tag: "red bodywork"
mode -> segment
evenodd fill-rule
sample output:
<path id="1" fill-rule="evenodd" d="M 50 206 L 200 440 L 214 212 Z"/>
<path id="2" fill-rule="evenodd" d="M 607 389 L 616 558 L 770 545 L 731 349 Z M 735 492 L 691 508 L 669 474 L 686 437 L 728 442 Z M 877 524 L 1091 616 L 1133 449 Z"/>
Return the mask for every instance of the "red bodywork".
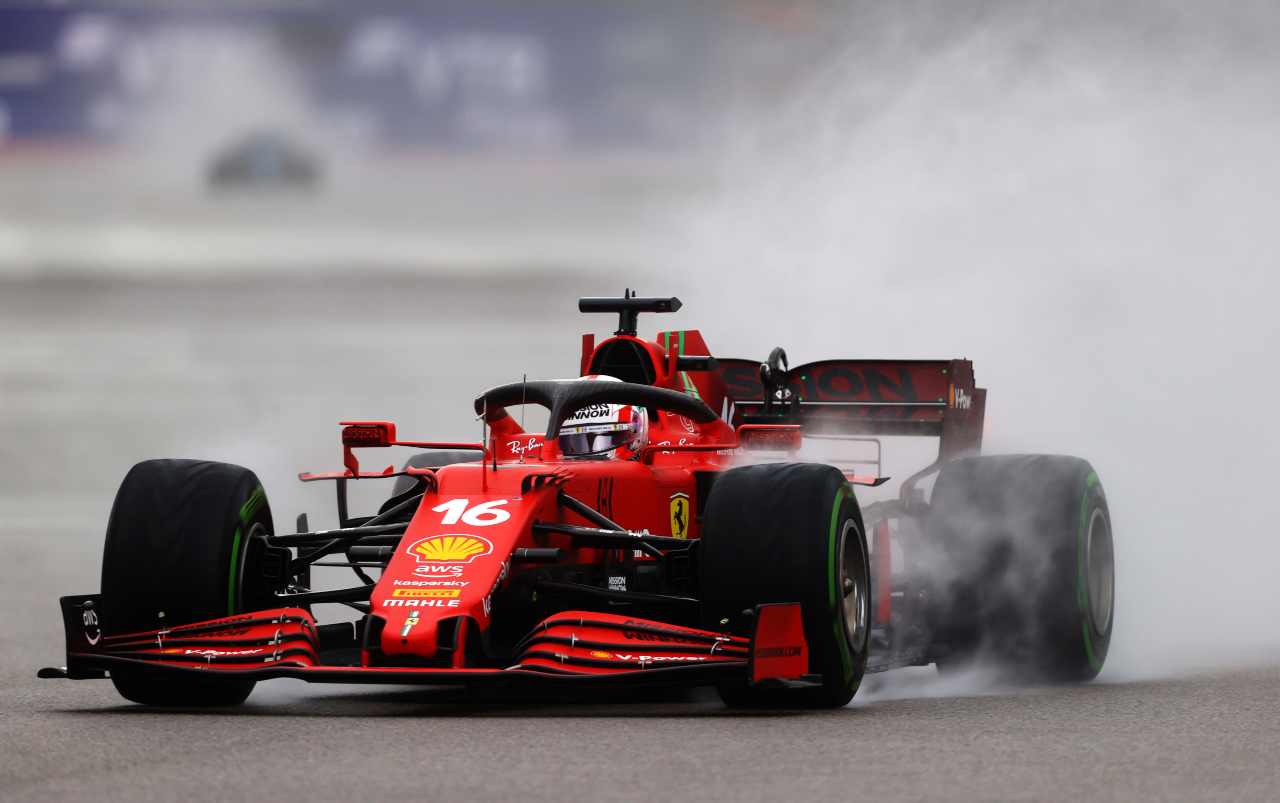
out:
<path id="1" fill-rule="evenodd" d="M 624 378 L 698 397 L 722 417 L 701 423 L 663 410 L 649 424 L 649 446 L 631 459 L 565 460 L 555 441 L 523 430 L 503 407 L 486 409 L 487 442 L 470 444 L 400 441 L 391 422 L 343 422 L 343 471 L 299 475 L 305 481 L 413 475 L 421 478 L 426 492 L 370 594 L 357 665 L 323 663 L 321 631 L 303 607 L 284 607 L 146 633 L 103 636 L 90 597 L 64 597 L 69 676 L 86 678 L 118 664 L 138 662 L 179 671 L 245 673 L 257 678 L 288 676 L 320 681 L 424 683 L 605 678 L 626 681 L 643 677 L 700 683 L 741 676 L 758 683 L 801 679 L 807 670 L 807 652 L 798 604 L 760 606 L 751 638 L 634 617 L 579 610 L 559 611 L 536 623 L 515 648 L 510 664 L 496 665 L 485 658 L 495 617 L 504 616 L 502 596 L 530 567 L 515 559 L 521 551 L 559 549 L 558 563 L 579 568 L 643 562 L 652 558 L 617 547 L 583 545 L 564 534 L 535 530 L 534 524 L 596 525 L 556 501 L 565 492 L 628 530 L 689 540 L 701 535 L 701 514 L 716 474 L 739 462 L 750 447 L 795 452 L 803 433 L 819 432 L 933 435 L 940 439 L 940 460 L 980 447 L 985 391 L 975 388 L 969 361 L 825 361 L 791 370 L 787 381 L 800 402 L 785 422 L 752 421 L 764 397 L 759 362 L 725 359 L 694 369 L 682 368 L 682 359 L 710 356 L 699 331 L 660 332 L 654 342 L 622 334 L 596 344 L 592 335 L 583 336 L 581 374 L 610 373 L 620 364 L 641 372 Z M 392 446 L 483 449 L 483 461 L 419 470 L 362 472 L 354 450 Z M 874 529 L 883 620 L 888 622 L 888 550 L 880 546 L 888 530 Z M 878 477 L 849 474 L 851 481 L 877 485 Z"/>

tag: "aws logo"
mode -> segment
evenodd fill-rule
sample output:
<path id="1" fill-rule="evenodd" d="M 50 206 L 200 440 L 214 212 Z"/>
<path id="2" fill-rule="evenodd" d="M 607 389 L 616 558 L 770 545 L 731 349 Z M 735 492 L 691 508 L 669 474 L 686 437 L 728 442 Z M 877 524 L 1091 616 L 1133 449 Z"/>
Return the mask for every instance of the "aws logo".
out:
<path id="1" fill-rule="evenodd" d="M 420 540 L 412 544 L 408 551 L 420 563 L 468 564 L 475 558 L 491 554 L 494 546 L 488 539 L 473 535 L 435 535 Z"/>

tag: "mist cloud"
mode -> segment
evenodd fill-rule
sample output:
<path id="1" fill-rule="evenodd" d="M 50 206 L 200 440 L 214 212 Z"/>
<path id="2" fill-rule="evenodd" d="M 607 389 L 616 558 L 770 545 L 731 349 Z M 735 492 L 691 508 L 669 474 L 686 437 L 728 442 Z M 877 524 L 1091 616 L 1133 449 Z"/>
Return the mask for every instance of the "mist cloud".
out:
<path id="1" fill-rule="evenodd" d="M 1148 675 L 1241 658 L 1280 647 L 1280 595 L 1271 581 L 1280 551 L 1274 532 L 1271 471 L 1280 443 L 1267 411 L 1277 390 L 1275 312 L 1279 162 L 1273 157 L 1280 122 L 1277 59 L 1261 44 L 1280 22 L 1280 11 L 1255 3 L 1210 10 L 1188 4 L 1149 3 L 1114 9 L 1023 4 L 930 22 L 917 6 L 897 14 L 853 14 L 850 47 L 780 107 L 733 123 L 716 191 L 679 210 L 684 238 L 674 250 L 689 279 L 673 287 L 686 301 L 688 324 L 702 327 L 714 352 L 758 357 L 783 344 L 795 364 L 830 356 L 969 357 L 988 397 L 987 452 L 1059 452 L 1090 458 L 1107 489 L 1116 531 L 1118 612 L 1106 678 Z"/>

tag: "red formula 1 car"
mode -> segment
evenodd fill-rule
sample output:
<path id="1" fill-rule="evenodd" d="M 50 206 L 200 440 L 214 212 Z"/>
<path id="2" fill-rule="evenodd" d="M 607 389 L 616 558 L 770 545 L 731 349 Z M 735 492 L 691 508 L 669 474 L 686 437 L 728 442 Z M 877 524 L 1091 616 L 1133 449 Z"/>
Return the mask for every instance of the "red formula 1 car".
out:
<path id="1" fill-rule="evenodd" d="M 160 459 L 135 465 L 120 486 L 106 534 L 101 593 L 62 598 L 68 663 L 42 677 L 106 678 L 129 700 L 156 705 L 226 705 L 244 701 L 257 681 L 285 676 L 314 681 L 573 689 L 605 686 L 709 685 L 732 705 L 841 706 L 851 699 L 865 673 L 930 662 L 946 669 L 982 657 L 1035 678 L 1088 680 L 1101 669 L 1111 635 L 1113 584 L 1111 519 L 1098 477 L 1083 459 L 1053 456 L 980 456 L 985 398 L 967 361 L 833 360 L 789 368 L 780 348 L 764 362 L 713 358 L 695 330 L 662 332 L 653 342 L 636 337 L 638 314 L 676 311 L 677 298 L 580 299 L 580 311 L 618 313 L 618 332 L 599 344 L 584 335 L 579 379 L 521 382 L 490 389 L 474 401 L 486 435 L 476 444 L 403 441 L 390 421 L 343 423 L 344 470 L 300 477 L 335 482 L 339 528 L 279 533 L 257 476 L 237 465 Z M 881 485 L 878 454 L 883 438 L 936 436 L 938 459 L 901 483 L 897 497 L 860 507 L 854 487 Z M 394 490 L 375 515 L 352 516 L 346 500 L 349 482 L 395 477 Z M 823 439 L 871 451 L 840 466 L 798 460 L 808 443 Z M 394 446 L 420 450 L 403 469 L 366 472 L 355 452 Z M 360 578 L 354 587 L 315 591 L 311 573 L 320 567 L 342 567 Z M 546 432 L 526 432 L 508 410 L 525 403 L 547 408 Z M 337 602 L 361 613 L 354 621 L 317 624 L 311 606 Z"/>

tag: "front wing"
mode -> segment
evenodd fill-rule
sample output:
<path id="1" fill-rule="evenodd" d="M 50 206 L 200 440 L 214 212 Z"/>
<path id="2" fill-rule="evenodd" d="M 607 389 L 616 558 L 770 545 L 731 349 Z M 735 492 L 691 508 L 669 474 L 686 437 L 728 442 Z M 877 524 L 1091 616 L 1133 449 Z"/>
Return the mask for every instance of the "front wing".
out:
<path id="1" fill-rule="evenodd" d="M 100 601 L 96 594 L 61 598 L 67 646 L 67 666 L 40 670 L 40 678 L 100 679 L 113 669 L 144 668 L 150 672 L 216 674 L 257 681 L 285 677 L 320 683 L 524 687 L 644 685 L 700 686 L 735 680 L 774 686 L 806 686 L 821 680 L 807 674 L 808 658 L 798 604 L 762 605 L 757 610 L 755 630 L 751 638 L 602 613 L 570 611 L 553 615 L 538 625 L 517 648 L 517 663 L 505 668 L 357 666 L 324 662 L 319 629 L 308 612 L 300 608 L 273 609 L 168 628 L 121 635 L 104 635 L 99 619 Z"/>

